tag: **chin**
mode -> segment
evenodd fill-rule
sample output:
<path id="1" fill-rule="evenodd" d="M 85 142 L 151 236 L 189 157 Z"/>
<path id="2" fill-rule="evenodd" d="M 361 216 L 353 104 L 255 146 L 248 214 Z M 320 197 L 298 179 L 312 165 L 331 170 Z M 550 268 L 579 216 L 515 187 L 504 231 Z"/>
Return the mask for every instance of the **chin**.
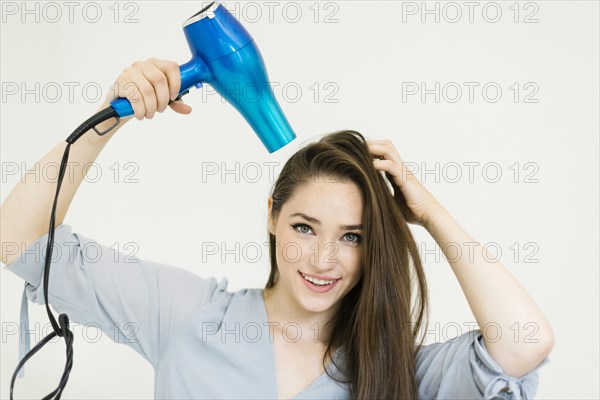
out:
<path id="1" fill-rule="evenodd" d="M 315 312 L 322 312 L 327 310 L 331 308 L 335 303 L 335 299 L 332 298 L 334 297 L 320 296 L 316 294 L 306 293 L 302 293 L 297 300 L 302 307 L 308 311 Z"/>
<path id="2" fill-rule="evenodd" d="M 316 313 L 323 312 L 331 308 L 332 304 L 329 302 L 325 303 L 321 301 L 317 304 L 314 304 L 317 302 L 313 302 L 313 304 L 303 304 L 303 307 L 308 311 Z"/>

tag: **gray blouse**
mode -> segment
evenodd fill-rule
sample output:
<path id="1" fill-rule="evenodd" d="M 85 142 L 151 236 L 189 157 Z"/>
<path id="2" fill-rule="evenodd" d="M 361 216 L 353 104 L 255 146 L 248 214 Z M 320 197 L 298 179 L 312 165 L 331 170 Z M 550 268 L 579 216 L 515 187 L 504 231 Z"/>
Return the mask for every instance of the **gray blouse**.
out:
<path id="1" fill-rule="evenodd" d="M 98 327 L 114 341 L 131 347 L 153 365 L 155 372 L 155 399 L 166 399 L 277 398 L 272 325 L 269 325 L 261 288 L 251 288 L 229 291 L 227 278 L 203 277 L 180 268 L 128 256 L 71 230 L 71 226 L 63 224 L 56 228 L 49 286 L 49 303 L 57 313 L 67 313 L 70 320 L 83 325 Z M 417 353 L 417 378 L 420 399 L 532 399 L 537 389 L 539 368 L 549 362 L 548 356 L 533 370 L 518 378 L 507 375 L 488 353 L 479 330 L 471 330 L 447 341 L 421 346 Z M 21 306 L 21 326 L 24 332 L 28 331 L 28 301 L 43 305 L 43 268 L 48 235 L 44 234 L 28 247 L 19 258 L 5 267 L 26 281 Z M 293 399 L 350 399 L 349 387 L 323 373 Z M 28 336 L 26 341 L 20 341 L 20 360 L 30 348 Z M 334 378 L 343 378 L 333 362 L 326 367 Z M 344 361 L 343 348 L 333 354 L 338 366 Z"/>

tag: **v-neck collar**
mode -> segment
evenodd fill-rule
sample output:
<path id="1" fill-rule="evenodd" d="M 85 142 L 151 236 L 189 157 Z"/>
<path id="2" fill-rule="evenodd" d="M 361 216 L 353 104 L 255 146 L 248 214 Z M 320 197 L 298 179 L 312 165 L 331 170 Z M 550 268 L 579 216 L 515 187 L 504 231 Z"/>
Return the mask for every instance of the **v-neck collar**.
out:
<path id="1" fill-rule="evenodd" d="M 318 382 L 327 377 L 327 370 L 331 370 L 333 366 L 333 358 L 337 358 L 341 348 L 336 349 L 332 355 L 332 359 L 327 366 L 326 371 L 312 381 L 308 386 L 298 393 L 293 396 L 292 399 L 296 399 L 300 396 L 305 395 L 309 390 L 313 389 Z M 269 340 L 267 340 L 267 346 L 269 354 L 269 358 L 271 361 L 271 370 L 273 371 L 272 378 L 272 386 L 275 398 L 278 398 L 278 389 L 276 375 L 276 363 L 273 343 Z M 255 288 L 254 291 L 258 302 L 263 324 L 262 326 L 267 326 L 268 320 L 265 301 L 263 295 L 263 289 Z"/>

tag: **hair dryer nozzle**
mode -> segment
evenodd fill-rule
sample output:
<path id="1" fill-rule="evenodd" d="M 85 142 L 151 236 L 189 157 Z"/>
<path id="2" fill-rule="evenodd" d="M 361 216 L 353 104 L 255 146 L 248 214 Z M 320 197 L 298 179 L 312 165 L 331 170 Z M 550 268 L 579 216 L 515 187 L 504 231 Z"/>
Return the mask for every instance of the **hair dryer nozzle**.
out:
<path id="1" fill-rule="evenodd" d="M 213 61 L 210 65 L 212 75 L 208 83 L 242 114 L 267 149 L 271 153 L 286 145 L 296 137 L 281 109 L 273 93 L 270 83 L 267 78 L 266 72 L 262 58 L 254 42 L 250 42 L 242 49 Z"/>

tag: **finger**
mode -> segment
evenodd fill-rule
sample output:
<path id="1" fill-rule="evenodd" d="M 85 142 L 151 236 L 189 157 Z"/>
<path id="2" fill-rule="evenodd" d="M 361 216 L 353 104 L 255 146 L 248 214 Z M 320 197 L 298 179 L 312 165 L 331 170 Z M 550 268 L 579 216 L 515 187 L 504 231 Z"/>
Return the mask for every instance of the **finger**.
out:
<path id="1" fill-rule="evenodd" d="M 142 95 L 134 78 L 130 76 L 130 69 L 125 69 L 123 74 L 119 78 L 117 82 L 116 97 L 123 97 L 128 99 L 134 112 L 135 118 L 139 120 L 143 119 L 145 112 L 145 107 Z"/>
<path id="2" fill-rule="evenodd" d="M 182 100 L 178 100 L 173 102 L 172 102 L 168 105 L 176 112 L 182 114 L 187 114 L 191 113 L 192 109 L 189 105 L 185 104 Z"/>
<path id="3" fill-rule="evenodd" d="M 397 162 L 398 164 L 402 164 L 403 162 L 399 154 L 391 142 L 383 140 L 379 141 L 367 141 L 367 143 L 369 150 L 373 155 Z"/>
<path id="4" fill-rule="evenodd" d="M 152 85 L 155 93 L 156 109 L 152 114 L 153 116 L 155 111 L 163 112 L 166 108 L 170 99 L 167 77 L 165 75 L 156 65 L 152 64 L 146 63 L 143 68 L 142 72 L 146 78 Z"/>
<path id="5" fill-rule="evenodd" d="M 144 102 L 145 112 L 144 116 L 149 119 L 151 119 L 156 111 L 157 106 L 156 101 L 156 94 L 154 88 L 150 82 L 143 73 L 144 63 L 140 62 L 136 62 L 131 69 L 130 75 L 132 76 L 137 87 L 142 96 Z"/>
<path id="6" fill-rule="evenodd" d="M 166 75 L 164 73 L 154 62 L 154 58 L 152 58 L 145 62 L 142 72 L 148 81 L 152 86 L 156 95 L 156 110 L 160 112 L 164 111 L 169 103 L 170 98 L 169 89 L 169 82 Z"/>
<path id="7" fill-rule="evenodd" d="M 168 80 L 169 91 L 170 95 L 169 99 L 174 100 L 178 95 L 180 90 L 181 82 L 181 78 L 179 66 L 176 62 L 172 61 L 165 60 L 151 59 L 156 66 L 165 74 Z"/>
<path id="8" fill-rule="evenodd" d="M 140 92 L 144 101 L 145 113 L 145 118 L 152 118 L 157 109 L 156 98 L 156 94 L 154 88 L 150 82 L 142 72 L 145 66 L 144 62 L 138 61 L 128 68 L 132 77 Z"/>
<path id="9" fill-rule="evenodd" d="M 401 186 L 407 182 L 410 178 L 412 174 L 405 166 L 395 162 L 395 161 L 384 159 L 374 159 L 373 163 L 376 169 L 383 171 L 392 176 L 394 182 L 399 186 Z"/>
<path id="10" fill-rule="evenodd" d="M 379 149 L 378 151 L 384 151 L 397 154 L 399 155 L 395 147 L 392 142 L 388 139 L 377 140 L 375 139 L 370 139 L 366 141 L 367 145 L 370 150 L 373 146 Z"/>

